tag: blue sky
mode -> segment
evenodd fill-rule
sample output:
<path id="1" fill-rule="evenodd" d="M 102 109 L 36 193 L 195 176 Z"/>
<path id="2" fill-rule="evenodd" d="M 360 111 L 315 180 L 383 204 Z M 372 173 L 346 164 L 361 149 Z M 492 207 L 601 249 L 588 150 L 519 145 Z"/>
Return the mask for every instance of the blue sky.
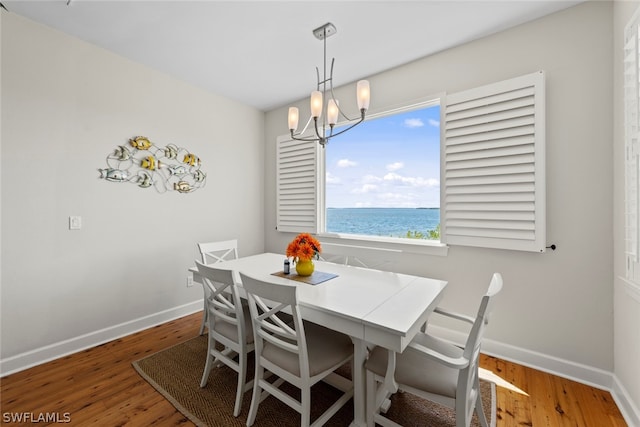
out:
<path id="1" fill-rule="evenodd" d="M 326 206 L 335 208 L 354 207 L 440 207 L 440 142 L 439 131 L 440 109 L 438 105 L 427 108 L 379 118 L 368 120 L 343 134 L 330 140 L 326 147 Z"/>

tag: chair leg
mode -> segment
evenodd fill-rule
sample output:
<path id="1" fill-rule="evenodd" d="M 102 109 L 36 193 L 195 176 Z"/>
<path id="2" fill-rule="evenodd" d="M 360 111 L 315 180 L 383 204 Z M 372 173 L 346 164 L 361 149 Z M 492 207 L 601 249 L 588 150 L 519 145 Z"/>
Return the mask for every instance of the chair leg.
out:
<path id="1" fill-rule="evenodd" d="M 311 393 L 310 387 L 305 387 L 301 389 L 301 427 L 310 427 L 310 412 L 311 400 L 310 391 Z"/>
<path id="2" fill-rule="evenodd" d="M 234 417 L 238 417 L 241 409 L 242 401 L 244 395 L 246 378 L 247 358 L 246 351 L 243 351 L 239 356 L 238 382 L 237 385 L 236 399 L 234 409 Z"/>
<path id="3" fill-rule="evenodd" d="M 469 427 L 471 419 L 472 411 L 470 415 L 466 409 L 466 402 L 467 404 L 465 397 L 457 396 L 455 403 L 455 407 L 456 427 Z"/>
<path id="4" fill-rule="evenodd" d="M 213 357 L 209 354 L 208 354 L 203 374 L 201 379 L 200 386 L 202 388 L 203 388 L 207 385 L 209 375 L 212 368 Z"/>
<path id="5" fill-rule="evenodd" d="M 215 341 L 210 336 L 208 342 L 207 356 L 204 370 L 203 375 L 201 379 L 200 386 L 202 388 L 206 386 L 210 372 L 215 362 L 215 357 L 211 354 L 211 350 L 215 348 Z"/>
<path id="6" fill-rule="evenodd" d="M 257 410 L 261 399 L 261 389 L 260 382 L 263 378 L 264 372 L 264 368 L 257 363 L 256 362 L 254 381 L 253 387 L 252 398 L 249 412 L 246 424 L 249 427 L 253 425 L 257 414 Z M 259 357 L 256 353 L 256 358 Z"/>
<path id="7" fill-rule="evenodd" d="M 205 302 L 205 307 L 204 305 L 203 315 L 199 332 L 199 335 L 202 335 L 204 332 L 205 326 L 207 322 L 208 318 L 208 311 L 206 305 L 206 300 Z"/>
<path id="8" fill-rule="evenodd" d="M 481 427 L 488 427 L 488 422 L 486 417 L 484 411 L 482 403 L 482 397 L 480 391 L 479 380 L 477 375 L 474 383 L 477 383 L 473 386 L 477 389 L 477 395 L 475 405 L 475 410 Z"/>
<path id="9" fill-rule="evenodd" d="M 366 403 L 365 407 L 366 415 L 366 423 L 367 427 L 374 427 L 375 423 L 374 420 L 377 409 L 375 406 L 376 396 L 376 386 L 375 375 L 371 371 L 367 370 L 366 375 Z"/>

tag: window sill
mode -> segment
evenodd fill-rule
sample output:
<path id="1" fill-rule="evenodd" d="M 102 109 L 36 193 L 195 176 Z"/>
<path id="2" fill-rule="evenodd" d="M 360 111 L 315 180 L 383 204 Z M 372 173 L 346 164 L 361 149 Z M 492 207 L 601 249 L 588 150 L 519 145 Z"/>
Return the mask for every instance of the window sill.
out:
<path id="1" fill-rule="evenodd" d="M 392 238 L 388 237 L 330 233 L 321 233 L 317 235 L 324 242 L 334 245 L 364 249 L 386 251 L 398 253 L 409 253 L 439 256 L 447 256 L 449 247 L 445 244 L 432 240 Z"/>

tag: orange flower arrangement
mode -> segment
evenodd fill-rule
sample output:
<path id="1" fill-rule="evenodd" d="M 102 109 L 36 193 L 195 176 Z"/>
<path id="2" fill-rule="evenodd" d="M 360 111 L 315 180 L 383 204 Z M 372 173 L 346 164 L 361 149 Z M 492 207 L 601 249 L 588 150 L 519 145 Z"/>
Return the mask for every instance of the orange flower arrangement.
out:
<path id="1" fill-rule="evenodd" d="M 308 233 L 300 233 L 294 240 L 290 242 L 286 250 L 286 257 L 293 257 L 294 262 L 311 260 L 314 256 L 317 260 L 322 249 L 320 242 Z"/>

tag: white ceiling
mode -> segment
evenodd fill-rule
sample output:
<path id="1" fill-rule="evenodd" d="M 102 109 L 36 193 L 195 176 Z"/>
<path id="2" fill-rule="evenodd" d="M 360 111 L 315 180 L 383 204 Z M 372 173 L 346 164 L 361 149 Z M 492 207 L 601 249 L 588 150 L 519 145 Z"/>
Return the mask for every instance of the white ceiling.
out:
<path id="1" fill-rule="evenodd" d="M 311 31 L 329 21 L 337 27 L 337 33 L 327 39 L 328 57 L 335 57 L 334 83 L 336 87 L 392 68 L 434 53 L 508 28 L 575 5 L 583 1 L 544 0 L 394 1 L 185 1 L 71 0 L 68 6 L 66 0 L 0 0 L 9 11 L 50 26 L 202 88 L 263 110 L 268 110 L 306 97 L 316 86 L 315 66 L 322 72 L 323 45 Z"/>

